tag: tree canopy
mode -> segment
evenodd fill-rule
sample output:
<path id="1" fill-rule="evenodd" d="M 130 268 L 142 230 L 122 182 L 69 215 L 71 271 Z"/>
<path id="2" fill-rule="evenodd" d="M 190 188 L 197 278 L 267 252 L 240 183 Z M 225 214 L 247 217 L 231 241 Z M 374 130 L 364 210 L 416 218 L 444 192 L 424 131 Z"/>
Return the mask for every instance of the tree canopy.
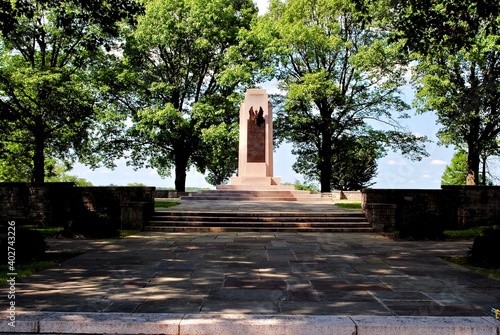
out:
<path id="1" fill-rule="evenodd" d="M 322 192 L 330 191 L 332 186 L 346 188 L 357 188 L 365 186 L 374 175 L 376 170 L 375 160 L 385 154 L 387 148 L 398 149 L 412 158 L 419 159 L 425 152 L 421 145 L 424 139 L 404 130 L 396 118 L 408 116 L 404 113 L 409 106 L 401 99 L 400 88 L 405 82 L 405 59 L 401 57 L 399 43 L 389 43 L 389 35 L 380 23 L 388 11 L 387 3 L 383 0 L 369 5 L 374 18 L 367 21 L 364 12 L 359 10 L 354 1 L 327 0 L 310 1 L 300 0 L 271 1 L 269 12 L 260 22 L 258 32 L 267 45 L 266 52 L 270 59 L 270 65 L 275 77 L 286 92 L 284 107 L 277 111 L 277 136 L 294 144 L 294 153 L 298 155 L 298 161 L 295 165 L 296 171 L 319 178 Z M 364 177 L 354 183 L 354 173 L 359 173 L 359 169 L 345 168 L 347 163 L 348 167 L 360 166 Z M 378 122 L 382 127 L 374 128 Z"/>
<path id="2" fill-rule="evenodd" d="M 99 67 L 100 59 L 104 58 L 106 49 L 110 50 L 119 30 L 119 23 L 125 20 L 132 20 L 139 8 L 134 0 L 100 0 L 90 1 L 76 0 L 60 1 L 0 0 L 0 155 L 8 160 L 20 159 L 17 164 L 29 163 L 31 180 L 37 182 L 45 182 L 45 165 L 48 160 L 56 158 L 65 161 L 72 161 L 79 155 L 80 149 L 85 145 L 99 103 L 97 90 L 93 83 L 92 72 Z"/>
<path id="3" fill-rule="evenodd" d="M 396 18 L 393 32 L 395 39 L 402 40 L 415 61 L 414 81 L 417 92 L 417 107 L 420 112 L 432 111 L 436 112 L 437 120 L 442 126 L 438 134 L 442 143 L 467 148 L 467 185 L 478 185 L 480 157 L 499 153 L 500 111 L 499 107 L 500 95 L 500 2 L 492 0 L 406 0 L 396 2 L 395 8 Z"/>
<path id="4" fill-rule="evenodd" d="M 119 104 L 133 123 L 128 134 L 131 145 L 130 163 L 137 167 L 144 166 L 156 168 L 163 177 L 175 169 L 175 186 L 178 191 L 185 191 L 186 170 L 195 164 L 201 172 L 208 170 L 211 182 L 220 182 L 231 176 L 237 166 L 237 145 L 233 146 L 236 136 L 233 125 L 238 122 L 238 105 L 241 100 L 241 89 L 252 82 L 259 53 L 252 46 L 248 32 L 258 12 L 252 0 L 217 0 L 208 2 L 201 0 L 144 0 L 145 14 L 138 18 L 137 29 L 129 32 L 122 66 L 124 70 L 113 85 L 119 85 L 123 81 L 122 87 L 128 87 L 126 97 L 118 97 Z"/>

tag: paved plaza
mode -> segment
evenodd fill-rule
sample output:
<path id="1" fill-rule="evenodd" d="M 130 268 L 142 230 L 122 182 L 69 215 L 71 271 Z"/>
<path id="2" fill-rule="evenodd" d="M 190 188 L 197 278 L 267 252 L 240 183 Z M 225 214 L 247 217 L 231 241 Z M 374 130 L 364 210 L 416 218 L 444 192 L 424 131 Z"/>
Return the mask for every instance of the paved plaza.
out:
<path id="1" fill-rule="evenodd" d="M 464 255 L 471 245 L 472 241 L 452 241 L 397 242 L 377 234 L 348 233 L 178 233 L 143 232 L 120 240 L 47 240 L 52 250 L 81 250 L 86 252 L 57 266 L 18 281 L 16 303 L 18 311 L 126 313 L 250 314 L 303 315 L 442 316 L 487 316 L 492 307 L 500 307 L 500 284 L 495 281 L 443 260 L 442 256 Z M 235 210 L 244 206 L 247 211 L 252 208 L 291 211 L 305 204 L 271 204 L 246 203 L 228 204 L 208 202 L 204 204 L 183 204 L 171 210 L 185 210 L 188 206 L 214 210 Z M 328 210 L 332 205 L 308 204 L 310 211 Z"/>

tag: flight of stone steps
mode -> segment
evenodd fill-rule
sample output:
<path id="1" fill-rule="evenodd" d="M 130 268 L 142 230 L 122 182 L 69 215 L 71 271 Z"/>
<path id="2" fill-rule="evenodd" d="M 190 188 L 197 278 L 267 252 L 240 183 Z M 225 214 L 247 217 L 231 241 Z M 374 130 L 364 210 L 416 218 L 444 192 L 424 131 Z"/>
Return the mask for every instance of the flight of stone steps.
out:
<path id="1" fill-rule="evenodd" d="M 145 231 L 182 232 L 373 232 L 372 228 L 361 211 L 310 212 L 208 212 L 198 212 L 156 211 L 147 222 L 144 228 Z"/>
<path id="2" fill-rule="evenodd" d="M 215 200 L 246 201 L 288 201 L 311 202 L 331 202 L 331 197 L 324 197 L 319 193 L 315 193 L 308 191 L 282 190 L 261 190 L 257 188 L 253 190 L 224 189 L 210 190 L 204 190 L 194 193 L 192 193 L 188 196 L 181 197 L 182 200 Z"/>

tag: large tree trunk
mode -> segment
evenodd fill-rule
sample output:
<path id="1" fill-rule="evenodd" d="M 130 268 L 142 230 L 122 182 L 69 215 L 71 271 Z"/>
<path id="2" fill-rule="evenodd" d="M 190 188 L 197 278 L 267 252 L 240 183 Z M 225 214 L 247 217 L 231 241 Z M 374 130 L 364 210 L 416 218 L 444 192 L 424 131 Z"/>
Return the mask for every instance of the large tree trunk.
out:
<path id="1" fill-rule="evenodd" d="M 467 139 L 468 152 L 467 165 L 467 172 L 466 185 L 479 185 L 479 175 L 480 155 L 480 151 L 478 147 L 479 140 L 480 134 L 480 126 L 481 120 L 477 116 L 471 120 L 469 126 L 469 133 Z M 475 115 L 479 115 L 478 111 Z"/>
<path id="2" fill-rule="evenodd" d="M 186 187 L 187 165 L 189 158 L 187 155 L 185 155 L 179 154 L 181 155 L 176 155 L 175 160 L 175 187 L 176 191 L 181 192 L 185 192 Z"/>
<path id="3" fill-rule="evenodd" d="M 486 171 L 486 163 L 487 157 L 485 156 L 483 156 L 483 158 L 481 162 L 482 166 L 482 176 L 481 185 L 482 185 L 486 186 L 487 182 Z"/>
<path id="4" fill-rule="evenodd" d="M 45 182 L 45 158 L 44 154 L 45 144 L 45 137 L 42 131 L 41 133 L 35 135 L 35 144 L 33 158 L 33 167 L 32 182 L 41 183 Z"/>
<path id="5" fill-rule="evenodd" d="M 330 135 L 326 129 L 322 135 L 322 147 L 319 153 L 319 159 L 320 181 L 320 186 L 321 192 L 331 192 L 332 176 L 332 148 L 331 133 Z"/>
<path id="6" fill-rule="evenodd" d="M 473 145 L 468 147 L 468 170 L 467 174 L 466 185 L 478 185 L 479 181 L 479 174 L 480 156 L 479 152 L 475 148 Z"/>

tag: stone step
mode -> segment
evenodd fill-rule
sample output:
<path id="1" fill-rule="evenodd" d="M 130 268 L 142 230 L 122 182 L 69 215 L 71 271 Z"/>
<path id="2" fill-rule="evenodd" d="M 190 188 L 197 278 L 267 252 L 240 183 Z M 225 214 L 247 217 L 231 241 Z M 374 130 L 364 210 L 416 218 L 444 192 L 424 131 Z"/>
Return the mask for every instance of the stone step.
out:
<path id="1" fill-rule="evenodd" d="M 146 227 L 173 227 L 177 226 L 192 227 L 236 227 L 259 228 L 372 228 L 365 222 L 338 222 L 334 223 L 316 222 L 272 222 L 268 223 L 260 222 L 207 222 L 200 221 L 180 222 L 166 222 L 150 221 Z"/>
<path id="2" fill-rule="evenodd" d="M 264 190 L 264 191 L 269 190 L 275 190 L 294 191 L 295 189 L 294 185 L 260 185 L 256 184 L 254 185 L 250 184 L 246 184 L 244 185 L 217 185 L 216 190 L 228 190 L 232 191 L 239 190 L 255 190 L 259 191 Z"/>
<path id="3" fill-rule="evenodd" d="M 216 190 L 203 190 L 180 198 L 183 200 L 195 200 L 199 201 L 210 200 L 237 201 L 260 201 L 264 202 L 275 201 L 291 201 L 308 202 L 312 201 L 319 202 L 331 202 L 331 198 L 327 197 L 322 197 L 321 193 L 315 193 L 308 191 L 285 190 L 273 189 L 254 189 L 256 190 L 248 189 L 241 190 L 235 189 L 218 189 Z"/>
<path id="4" fill-rule="evenodd" d="M 356 217 L 365 218 L 364 214 L 358 210 L 327 212 L 281 212 L 257 211 L 247 212 L 243 211 L 239 212 L 223 211 L 158 211 L 154 212 L 153 216 L 158 217 L 182 217 L 186 216 L 209 217 L 286 217 L 300 218 L 307 217 L 325 217 L 329 218 L 344 217 Z"/>
<path id="5" fill-rule="evenodd" d="M 366 222 L 366 219 L 358 217 L 336 217 L 332 218 L 328 217 L 303 217 L 299 218 L 289 217 L 207 217 L 194 216 L 176 217 L 170 217 L 152 216 L 147 223 L 156 224 L 162 223 L 191 222 L 209 222 L 224 223 L 228 222 L 233 223 L 237 223 L 241 222 L 248 223 L 305 223 L 311 222 L 320 223 L 337 223 L 360 222 Z"/>
<path id="6" fill-rule="evenodd" d="M 259 201 L 263 202 L 270 201 L 297 201 L 297 198 L 292 196 L 286 197 L 279 196 L 271 197 L 265 197 L 259 196 L 255 197 L 251 196 L 209 196 L 197 195 L 193 195 L 188 197 L 181 197 L 181 200 L 189 200 L 187 201 L 194 200 L 200 201 L 211 200 L 216 200 L 239 201 Z"/>
<path id="7" fill-rule="evenodd" d="M 323 233 L 370 233 L 374 230 L 370 227 L 250 227 L 246 226 L 222 227 L 220 226 L 212 227 L 194 226 L 196 227 L 182 226 L 147 226 L 143 229 L 146 231 L 167 232 L 300 232 Z"/>
<path id="8" fill-rule="evenodd" d="M 291 232 L 295 231 L 306 232 L 369 232 L 373 231 L 362 212 L 358 211 L 318 212 L 217 212 L 209 211 L 205 212 L 159 211 L 153 214 L 143 229 L 149 231 L 178 232 L 239 232 L 243 231 L 260 232 Z"/>

